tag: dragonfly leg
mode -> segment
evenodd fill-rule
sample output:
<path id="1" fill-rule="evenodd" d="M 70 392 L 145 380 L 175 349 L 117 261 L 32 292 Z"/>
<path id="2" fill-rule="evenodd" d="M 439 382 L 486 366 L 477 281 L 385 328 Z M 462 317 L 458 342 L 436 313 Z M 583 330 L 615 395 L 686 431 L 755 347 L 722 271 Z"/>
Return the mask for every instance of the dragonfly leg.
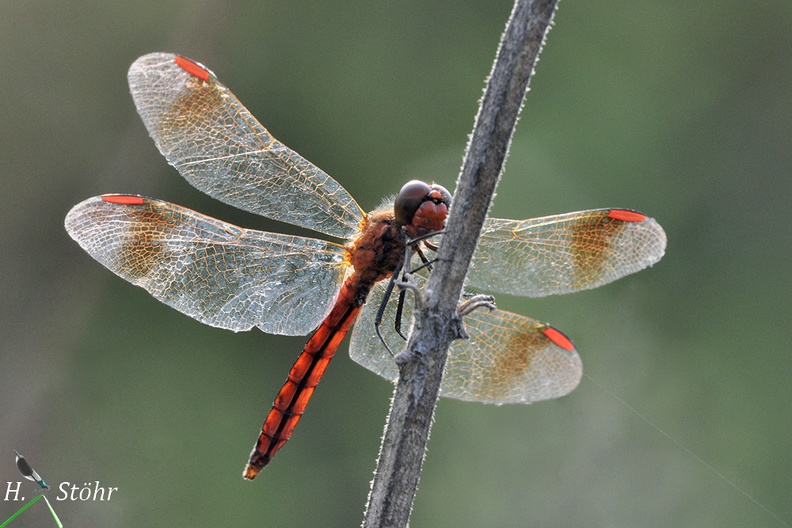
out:
<path id="1" fill-rule="evenodd" d="M 395 283 L 401 291 L 400 292 L 394 324 L 396 332 L 404 339 L 407 340 L 407 336 L 405 336 L 401 330 L 403 313 L 403 308 L 406 296 L 406 292 L 409 291 L 413 293 L 416 303 L 420 302 L 420 290 L 414 283 L 412 279 L 412 273 L 406 270 L 402 273 L 402 279 Z"/>
<path id="2" fill-rule="evenodd" d="M 415 297 L 417 303 L 419 300 L 420 289 L 411 282 L 411 273 L 405 272 L 402 277 L 402 280 L 396 283 L 401 290 L 398 301 L 394 324 L 395 329 L 399 336 L 403 338 L 406 342 L 407 336 L 402 331 L 403 309 L 407 290 L 411 291 Z"/>
<path id="3" fill-rule="evenodd" d="M 428 241 L 424 241 L 424 245 L 429 249 L 433 251 L 437 252 L 438 248 L 438 246 Z"/>
<path id="4" fill-rule="evenodd" d="M 394 324 L 394 328 L 399 336 L 406 341 L 407 337 L 401 330 L 402 326 L 403 310 L 407 290 L 411 284 L 409 278 L 410 274 L 425 268 L 431 270 L 431 265 L 435 260 L 429 261 L 420 248 L 420 246 L 412 246 L 408 244 L 405 250 L 405 265 L 403 269 L 402 280 L 398 283 L 401 290 L 398 301 Z M 414 269 L 409 269 L 409 264 L 411 261 L 413 249 L 420 258 L 423 264 Z"/>
<path id="5" fill-rule="evenodd" d="M 484 294 L 477 294 L 459 304 L 456 311 L 457 316 L 454 320 L 456 327 L 456 332 L 459 339 L 467 340 L 470 337 L 465 327 L 464 321 L 464 317 L 481 308 L 486 308 L 489 312 L 496 310 L 495 299 L 493 296 Z"/>
<path id="6" fill-rule="evenodd" d="M 405 267 L 405 273 L 414 273 L 423 269 L 428 269 L 431 273 L 432 265 L 439 259 L 435 258 L 430 261 L 424 254 L 421 250 L 417 245 L 415 249 L 416 254 L 421 258 L 422 264 L 415 268 L 407 271 Z M 408 248 L 408 256 L 410 250 Z"/>
<path id="7" fill-rule="evenodd" d="M 403 333 L 401 329 L 402 325 L 403 309 L 406 296 L 406 289 L 400 288 L 400 292 L 398 300 L 397 308 L 395 316 L 394 327 L 397 333 L 402 339 L 407 340 L 407 336 Z"/>
<path id="8" fill-rule="evenodd" d="M 480 308 L 486 308 L 488 311 L 492 311 L 496 309 L 495 300 L 494 296 L 483 294 L 477 294 L 462 302 L 457 308 L 457 314 L 463 317 Z"/>
<path id="9" fill-rule="evenodd" d="M 395 355 L 385 340 L 381 332 L 381 325 L 386 307 L 397 281 L 398 275 L 402 268 L 401 264 L 394 272 L 390 278 L 381 302 L 375 315 L 374 324 L 375 331 L 379 339 L 391 355 L 391 357 Z M 400 303 L 396 312 L 401 312 L 401 295 L 400 297 Z"/>
<path id="10" fill-rule="evenodd" d="M 423 264 L 410 271 L 415 272 L 427 268 L 431 271 L 431 265 L 439 260 L 436 256 L 430 261 L 423 253 L 420 248 L 419 242 L 423 242 L 424 246 L 432 251 L 437 252 L 438 246 L 428 241 L 427 239 L 444 233 L 444 230 L 441 230 L 425 234 L 409 241 L 407 245 L 407 258 L 404 260 L 409 264 L 410 252 L 413 248 L 420 258 Z"/>
<path id="11" fill-rule="evenodd" d="M 421 249 L 417 242 L 422 241 L 431 251 L 436 251 L 437 247 L 424 239 L 435 236 L 443 232 L 434 232 L 421 236 L 408 242 L 405 249 L 405 256 L 401 280 L 397 282 L 393 279 L 398 275 L 399 269 L 392 276 L 384 297 L 384 301 L 388 299 L 392 292 L 394 285 L 398 285 L 400 289 L 394 323 L 394 328 L 398 335 L 406 341 L 407 337 L 402 330 L 403 309 L 406 298 L 406 291 L 411 290 L 416 296 L 419 292 L 410 279 L 410 275 L 423 269 L 427 269 L 431 272 L 432 264 L 438 260 L 436 259 L 429 260 Z M 385 307 L 383 302 L 378 311 L 378 318 L 375 319 L 375 327 L 380 340 L 384 343 L 379 327 Z M 421 260 L 422 264 L 415 268 L 410 269 L 413 251 L 417 254 Z"/>

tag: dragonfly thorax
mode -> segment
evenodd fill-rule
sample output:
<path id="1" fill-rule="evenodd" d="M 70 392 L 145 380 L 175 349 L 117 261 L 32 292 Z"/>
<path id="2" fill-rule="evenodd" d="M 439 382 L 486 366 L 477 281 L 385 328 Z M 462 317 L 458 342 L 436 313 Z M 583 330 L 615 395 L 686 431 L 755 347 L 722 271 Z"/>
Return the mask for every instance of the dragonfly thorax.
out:
<path id="1" fill-rule="evenodd" d="M 361 233 L 348 247 L 349 260 L 362 282 L 371 284 L 389 277 L 403 262 L 407 245 L 411 240 L 443 229 L 451 200 L 451 195 L 444 187 L 434 184 L 430 185 L 420 181 L 414 180 L 404 185 L 395 199 L 393 209 L 379 209 L 367 215 L 362 225 Z"/>
<path id="2" fill-rule="evenodd" d="M 410 237 L 403 226 L 399 225 L 396 221 L 392 210 L 379 210 L 368 214 L 364 221 L 361 233 L 348 247 L 349 260 L 361 282 L 372 285 L 379 281 L 390 277 L 393 273 L 403 262 L 407 243 Z"/>

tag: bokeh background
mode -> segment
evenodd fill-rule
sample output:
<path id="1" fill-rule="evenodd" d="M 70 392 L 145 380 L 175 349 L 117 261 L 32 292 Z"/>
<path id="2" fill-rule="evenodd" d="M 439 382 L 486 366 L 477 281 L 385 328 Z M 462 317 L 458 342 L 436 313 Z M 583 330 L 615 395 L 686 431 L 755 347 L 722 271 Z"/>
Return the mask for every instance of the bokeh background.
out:
<path id="1" fill-rule="evenodd" d="M 161 197 L 249 228 L 289 230 L 219 203 L 191 188 L 160 156 L 137 116 L 126 83 L 126 69 L 137 56 L 153 51 L 176 51 L 207 64 L 275 135 L 339 180 L 369 210 L 411 177 L 433 179 L 452 189 L 483 84 L 511 6 L 507 0 L 415 3 L 234 1 L 78 2 L 47 0 L 1 0 L 0 5 L 0 220 L 0 487 L 18 480 L 11 449 L 19 449 L 54 488 L 48 496 L 66 526 L 356 526 L 361 520 L 392 387 L 338 354 L 290 443 L 254 483 L 243 482 L 240 475 L 259 426 L 305 339 L 267 336 L 258 331 L 236 334 L 203 326 L 155 301 L 95 263 L 65 233 L 62 220 L 71 206 L 90 196 L 113 191 Z M 440 401 L 411 526 L 772 527 L 792 523 L 792 376 L 790 171 L 792 162 L 792 4 L 787 0 L 634 3 L 563 1 L 538 66 L 492 212 L 499 217 L 522 218 L 617 205 L 645 211 L 660 220 L 670 238 L 666 256 L 656 267 L 594 291 L 540 300 L 499 297 L 499 306 L 551 322 L 576 340 L 588 376 L 571 396 L 542 404 L 498 407 Z M 57 485 L 95 483 L 118 488 L 110 502 L 59 502 Z M 42 501 L 11 525 L 52 525 Z M 0 500 L 0 521 L 23 504 Z"/>

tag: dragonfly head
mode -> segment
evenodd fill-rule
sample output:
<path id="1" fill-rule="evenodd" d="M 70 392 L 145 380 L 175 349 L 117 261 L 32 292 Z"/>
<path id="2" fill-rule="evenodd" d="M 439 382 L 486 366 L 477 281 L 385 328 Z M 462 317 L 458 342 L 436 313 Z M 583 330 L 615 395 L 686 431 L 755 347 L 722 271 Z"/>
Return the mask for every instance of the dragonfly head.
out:
<path id="1" fill-rule="evenodd" d="M 398 194 L 394 202 L 394 214 L 396 222 L 407 229 L 413 237 L 443 229 L 452 197 L 448 190 L 437 184 L 429 184 L 416 180 L 412 180 L 404 185 Z"/>

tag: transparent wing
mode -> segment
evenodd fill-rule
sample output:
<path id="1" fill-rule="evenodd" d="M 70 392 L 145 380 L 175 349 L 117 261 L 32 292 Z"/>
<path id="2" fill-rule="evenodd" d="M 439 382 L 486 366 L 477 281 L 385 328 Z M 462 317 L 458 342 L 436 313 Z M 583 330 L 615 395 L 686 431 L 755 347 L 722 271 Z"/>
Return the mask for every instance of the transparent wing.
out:
<path id="1" fill-rule="evenodd" d="M 71 237 L 95 259 L 122 278 L 145 289 L 160 301 L 208 325 L 239 331 L 257 326 L 265 332 L 289 335 L 304 335 L 314 329 L 329 310 L 347 269 L 342 246 L 314 239 L 244 229 L 164 201 L 130 195 L 106 195 L 89 199 L 75 206 L 66 216 L 65 227 Z"/>
<path id="2" fill-rule="evenodd" d="M 464 318 L 470 339 L 456 342 L 451 347 L 441 388 L 441 396 L 463 400 L 497 404 L 510 403 L 528 403 L 561 397 L 573 391 L 579 383 L 582 375 L 582 361 L 570 341 L 555 329 L 543 323 L 509 312 L 496 310 L 492 312 L 476 311 Z M 373 290 L 353 330 L 350 346 L 350 354 L 353 360 L 375 373 L 391 381 L 397 381 L 398 371 L 394 359 L 378 339 L 374 330 L 374 316 L 382 300 L 386 284 L 380 283 Z M 396 352 L 404 348 L 405 342 L 393 329 L 396 305 L 393 301 L 387 305 L 382 331 L 390 347 Z M 412 301 L 408 297 L 403 318 L 405 325 L 410 325 Z"/>
<path id="3" fill-rule="evenodd" d="M 533 297 L 573 292 L 597 287 L 650 266 L 660 260 L 666 248 L 666 234 L 655 220 L 640 213 L 624 209 L 597 209 L 520 221 L 488 218 L 484 226 L 468 276 L 468 284 L 486 291 Z"/>
<path id="4" fill-rule="evenodd" d="M 154 53 L 139 58 L 132 65 L 128 74 L 130 89 L 139 114 L 161 153 L 192 185 L 209 195 L 233 206 L 274 219 L 344 239 L 356 232 L 364 213 L 344 188 L 324 172 L 274 138 L 212 73 L 199 64 L 172 54 Z"/>

